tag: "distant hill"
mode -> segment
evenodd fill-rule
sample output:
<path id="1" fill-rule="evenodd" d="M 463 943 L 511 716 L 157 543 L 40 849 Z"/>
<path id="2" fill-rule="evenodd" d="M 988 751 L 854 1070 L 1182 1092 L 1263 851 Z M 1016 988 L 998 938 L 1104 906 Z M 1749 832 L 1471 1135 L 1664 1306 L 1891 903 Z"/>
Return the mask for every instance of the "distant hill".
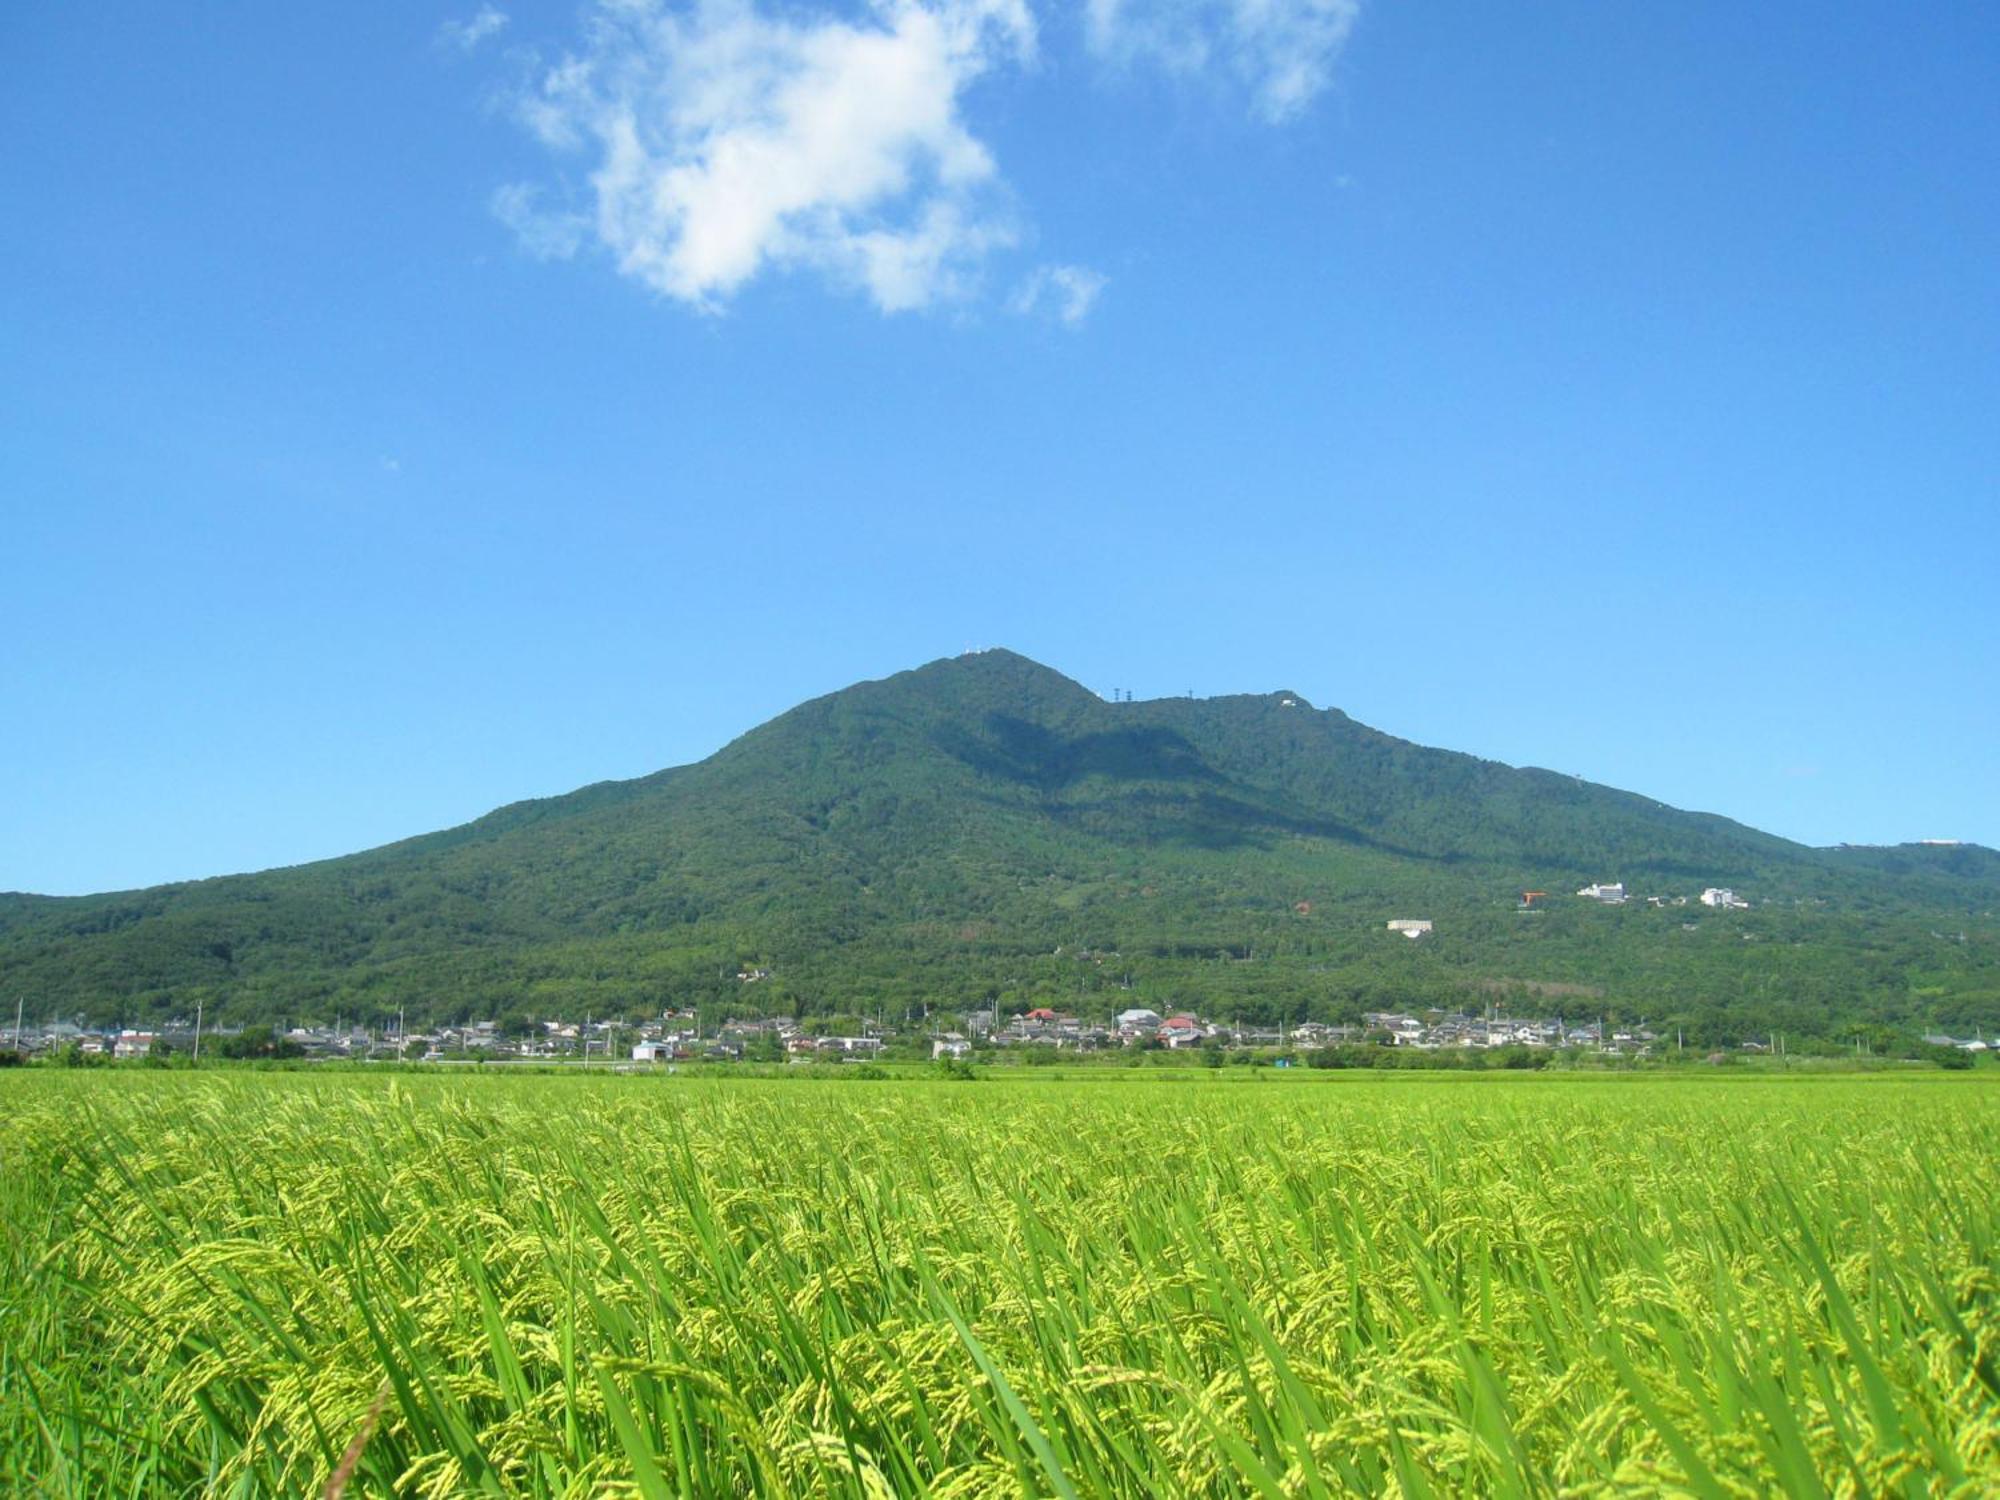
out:
<path id="1" fill-rule="evenodd" d="M 1588 992 L 1607 1014 L 1676 1019 L 1715 1039 L 1772 1029 L 1828 1036 L 1856 1026 L 2000 1028 L 2000 854 L 1974 845 L 1817 849 L 1545 770 L 1520 769 L 1399 740 L 1289 693 L 1113 703 L 1010 651 L 942 660 L 802 704 L 694 765 L 505 807 L 473 823 L 343 858 L 257 874 L 80 898 L 0 896 L 0 997 L 25 996 L 31 1011 L 135 1019 L 190 1013 L 198 997 L 216 1014 L 245 1020 L 393 1014 L 460 1019 L 516 1012 L 645 1013 L 676 1002 L 775 1011 L 867 1011 L 1041 1001 L 1101 1012 L 1142 998 L 1251 1017 L 1341 1016 L 1390 1006 L 1484 1004 L 1496 995 Z M 1608 908 L 1570 894 L 1590 881 L 1623 881 L 1634 900 Z M 1711 886 L 1733 887 L 1752 908 L 1721 913 L 1684 900 Z M 1434 934 L 1415 943 L 1384 931 L 1388 918 L 1430 917 Z M 1551 893 L 1522 912 L 1522 891 Z"/>

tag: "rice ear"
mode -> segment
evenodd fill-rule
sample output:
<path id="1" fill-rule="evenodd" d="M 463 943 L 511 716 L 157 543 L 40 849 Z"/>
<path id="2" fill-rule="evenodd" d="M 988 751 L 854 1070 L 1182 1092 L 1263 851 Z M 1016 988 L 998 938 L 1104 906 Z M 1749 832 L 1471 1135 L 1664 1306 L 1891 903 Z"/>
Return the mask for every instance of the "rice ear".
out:
<path id="1" fill-rule="evenodd" d="M 375 1430 L 392 1389 L 390 1382 L 385 1378 L 354 1436 L 342 1454 L 322 1491 L 321 1500 L 341 1500 L 367 1445 Z"/>

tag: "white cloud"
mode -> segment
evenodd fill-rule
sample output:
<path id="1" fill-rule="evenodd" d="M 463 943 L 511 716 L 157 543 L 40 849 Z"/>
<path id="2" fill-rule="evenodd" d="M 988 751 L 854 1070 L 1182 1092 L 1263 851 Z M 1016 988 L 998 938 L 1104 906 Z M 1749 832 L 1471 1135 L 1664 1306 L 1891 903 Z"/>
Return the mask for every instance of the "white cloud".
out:
<path id="1" fill-rule="evenodd" d="M 1025 0 L 876 0 L 854 19 L 767 10 L 755 0 L 698 0 L 680 7 L 653 0 L 599 0 L 584 47 L 544 72 L 520 108 L 523 119 L 547 145 L 590 157 L 588 233 L 613 256 L 621 270 L 669 297 L 712 311 L 765 269 L 808 269 L 866 293 L 884 312 L 922 308 L 966 292 L 985 256 L 1013 239 L 995 162 L 961 117 L 962 96 L 981 74 L 1032 57 L 1036 31 Z M 494 208 L 535 254 L 564 253 L 576 247 L 519 185 L 495 197 Z M 584 224 L 557 215 L 580 238 Z"/>
<path id="2" fill-rule="evenodd" d="M 1036 269 L 1016 290 L 1009 302 L 1011 310 L 1023 316 L 1046 312 L 1067 327 L 1075 328 L 1082 324 L 1108 280 L 1105 275 L 1087 267 L 1071 265 L 1044 265 Z"/>
<path id="3" fill-rule="evenodd" d="M 470 52 L 506 27 L 509 20 L 507 15 L 491 4 L 485 4 L 470 18 L 460 21 L 447 20 L 440 25 L 436 34 L 437 44 L 465 52 Z"/>
<path id="4" fill-rule="evenodd" d="M 513 182 L 495 192 L 491 209 L 537 259 L 569 258 L 588 246 L 607 252 L 621 271 L 667 297 L 714 312 L 762 274 L 804 271 L 865 295 L 886 313 L 931 307 L 972 294 L 992 259 L 1019 240 L 1010 197 L 991 151 L 966 122 L 967 96 L 981 80 L 1034 61 L 1037 10 L 1056 15 L 1057 0 L 590 0 L 582 41 L 552 64 L 543 63 L 512 99 L 517 116 L 545 146 L 580 163 L 550 186 Z M 1275 125 L 1296 117 L 1325 89 L 1363 0 L 1083 0 L 1083 42 L 1101 61 L 1159 69 L 1247 94 L 1253 114 Z M 1009 299 L 1010 307 L 1081 325 L 1106 279 L 1084 266 L 1050 264 L 1031 271 Z M 469 49 L 507 23 L 490 4 L 440 33 Z"/>
<path id="5" fill-rule="evenodd" d="M 1086 37 L 1091 48 L 1101 56 L 1119 63 L 1149 62 L 1174 72 L 1192 75 L 1226 72 L 1250 89 L 1256 114 L 1274 124 L 1297 116 L 1325 86 L 1358 17 L 1361 0 L 1086 0 Z"/>

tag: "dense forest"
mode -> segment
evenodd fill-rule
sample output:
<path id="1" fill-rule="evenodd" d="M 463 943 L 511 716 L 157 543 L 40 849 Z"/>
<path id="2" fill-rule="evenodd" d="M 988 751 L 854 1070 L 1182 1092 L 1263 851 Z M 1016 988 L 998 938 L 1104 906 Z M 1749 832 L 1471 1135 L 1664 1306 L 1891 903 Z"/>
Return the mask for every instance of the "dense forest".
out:
<path id="1" fill-rule="evenodd" d="M 696 765 L 507 807 L 465 826 L 317 865 L 85 898 L 0 895 L 0 1001 L 22 1000 L 30 1014 L 126 1023 L 206 1012 L 222 1022 L 388 1017 L 459 1020 L 523 1013 L 639 1014 L 690 1004 L 755 1013 L 887 1013 L 1044 1003 L 1100 1015 L 1137 1003 L 1252 1020 L 1350 1019 L 1367 1009 L 1486 1006 L 1656 1021 L 1718 1043 L 1777 1030 L 1835 1041 L 1867 1030 L 2000 1032 L 2000 853 L 1974 846 L 1815 849 L 1575 778 L 1417 746 L 1279 693 L 1111 703 L 1026 658 L 996 650 L 943 661 L 803 704 Z M 1623 881 L 1633 899 L 1610 907 L 1571 894 L 1592 881 Z M 1714 911 L 1693 899 L 1709 886 L 1733 887 L 1749 908 Z M 1414 943 L 1384 929 L 1389 918 L 1428 918 L 1435 930 Z"/>

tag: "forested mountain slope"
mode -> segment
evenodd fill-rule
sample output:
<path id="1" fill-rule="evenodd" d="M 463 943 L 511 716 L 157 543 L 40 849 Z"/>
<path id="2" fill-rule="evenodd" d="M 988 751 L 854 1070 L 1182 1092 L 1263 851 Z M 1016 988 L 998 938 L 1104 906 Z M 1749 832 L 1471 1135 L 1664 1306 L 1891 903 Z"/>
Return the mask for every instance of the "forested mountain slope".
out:
<path id="1" fill-rule="evenodd" d="M 646 1011 L 677 1002 L 830 1010 L 1041 999 L 1102 1010 L 1142 997 L 1250 1016 L 1343 1015 L 1374 1005 L 1482 1003 L 1485 996 L 1553 984 L 1615 1014 L 1677 1015 L 1718 1034 L 1779 1024 L 1807 1032 L 1866 1022 L 2000 1027 L 2000 855 L 1976 847 L 1817 850 L 1585 781 L 1408 744 L 1287 693 L 1111 704 L 1025 657 L 995 651 L 946 660 L 802 704 L 695 765 L 507 807 L 465 826 L 315 865 L 87 898 L 0 897 L 0 996 L 23 995 L 32 1009 L 126 1019 L 191 1012 L 196 998 L 232 1019 L 382 1014 L 485 1016 L 508 1010 Z M 1645 904 L 1645 896 L 1686 897 L 1728 885 L 1756 903 L 1745 913 Z M 1609 910 L 1569 894 L 1591 880 L 1623 880 L 1638 900 Z M 1383 932 L 1392 916 L 1429 916 L 1437 932 L 1417 945 Z M 1524 888 L 1553 892 L 1545 910 L 1517 910 Z M 745 965 L 771 970 L 754 987 L 735 977 Z"/>

